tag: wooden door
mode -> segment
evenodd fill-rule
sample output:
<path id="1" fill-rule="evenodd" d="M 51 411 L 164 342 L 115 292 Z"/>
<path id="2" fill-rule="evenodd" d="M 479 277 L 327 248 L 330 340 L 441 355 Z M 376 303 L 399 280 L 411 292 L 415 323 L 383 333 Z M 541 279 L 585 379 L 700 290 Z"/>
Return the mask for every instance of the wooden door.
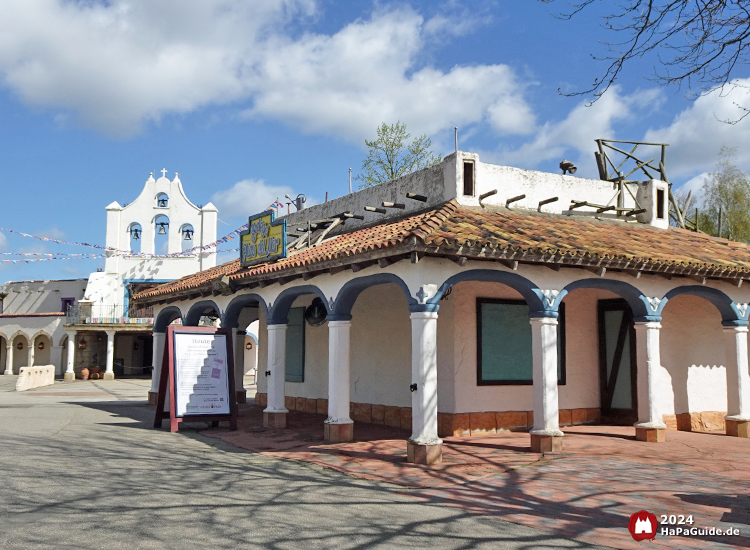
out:
<path id="1" fill-rule="evenodd" d="M 637 370 L 634 323 L 631 311 L 625 300 L 617 299 L 613 300 L 602 300 L 598 302 L 601 414 L 604 422 L 616 424 L 631 424 L 637 421 Z"/>

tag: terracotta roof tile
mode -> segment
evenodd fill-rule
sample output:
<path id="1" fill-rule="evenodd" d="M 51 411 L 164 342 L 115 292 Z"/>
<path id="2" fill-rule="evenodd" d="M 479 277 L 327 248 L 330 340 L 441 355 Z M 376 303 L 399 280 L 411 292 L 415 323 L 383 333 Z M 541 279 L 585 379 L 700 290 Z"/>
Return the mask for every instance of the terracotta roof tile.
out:
<path id="1" fill-rule="evenodd" d="M 294 252 L 288 257 L 277 262 L 240 268 L 239 259 L 140 293 L 135 299 L 145 299 L 193 289 L 209 288 L 213 281 L 226 274 L 232 282 L 269 275 L 270 280 L 290 269 L 313 265 L 330 260 L 355 257 L 369 251 L 384 249 L 404 243 L 410 237 L 417 237 L 426 247 L 483 247 L 515 253 L 542 254 L 558 257 L 616 260 L 650 264 L 707 268 L 750 274 L 750 250 L 746 244 L 727 241 L 676 228 L 660 229 L 640 224 L 553 215 L 545 215 L 522 211 L 488 211 L 464 208 L 452 201 L 429 211 L 331 237 L 318 246 Z"/>

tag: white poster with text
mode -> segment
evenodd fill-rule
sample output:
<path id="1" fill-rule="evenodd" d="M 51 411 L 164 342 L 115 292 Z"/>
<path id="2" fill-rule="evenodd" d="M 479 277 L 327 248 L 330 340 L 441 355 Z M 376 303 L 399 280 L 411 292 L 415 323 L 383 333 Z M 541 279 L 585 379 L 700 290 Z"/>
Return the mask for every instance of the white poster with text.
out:
<path id="1" fill-rule="evenodd" d="M 226 334 L 192 333 L 174 333 L 175 391 L 175 413 L 177 417 L 196 415 L 211 415 L 230 414 L 229 387 Z"/>

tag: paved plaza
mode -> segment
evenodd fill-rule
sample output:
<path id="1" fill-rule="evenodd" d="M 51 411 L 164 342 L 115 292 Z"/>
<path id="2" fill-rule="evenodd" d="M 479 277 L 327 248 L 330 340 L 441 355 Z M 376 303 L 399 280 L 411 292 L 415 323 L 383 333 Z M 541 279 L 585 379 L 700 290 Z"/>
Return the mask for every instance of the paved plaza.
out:
<path id="1" fill-rule="evenodd" d="M 60 383 L 24 393 L 12 392 L 16 376 L 0 376 L 0 486 L 0 549 L 187 549 L 262 548 L 266 549 L 473 548 L 483 549 L 594 548 L 598 546 L 564 538 L 548 531 L 522 526 L 447 505 L 436 499 L 418 499 L 403 493 L 403 487 L 361 479 L 316 465 L 251 453 L 187 428 L 178 434 L 153 429 L 153 409 L 144 402 L 149 381 L 129 380 Z"/>
<path id="2" fill-rule="evenodd" d="M 357 424 L 356 442 L 329 446 L 322 439 L 321 416 L 290 412 L 288 430 L 267 430 L 260 427 L 260 409 L 251 403 L 242 406 L 239 432 L 198 424 L 182 427 L 179 435 L 152 428 L 154 410 L 144 402 L 149 381 L 127 380 L 60 383 L 24 393 L 13 392 L 16 376 L 0 376 L 0 443 L 2 455 L 0 506 L 0 549 L 42 548 L 280 548 L 602 548 L 639 548 L 750 548 L 750 484 L 745 480 L 750 466 L 750 441 L 713 434 L 669 432 L 667 444 L 658 445 L 634 442 L 631 429 L 597 426 L 566 428 L 565 452 L 555 458 L 528 453 L 528 434 L 506 434 L 483 438 L 446 438 L 444 464 L 430 467 L 405 464 L 405 432 L 379 426 Z M 658 538 L 652 543 L 635 543 L 625 529 L 630 514 L 642 509 L 659 514 L 694 514 L 695 527 L 738 527 L 742 535 L 733 537 Z"/>

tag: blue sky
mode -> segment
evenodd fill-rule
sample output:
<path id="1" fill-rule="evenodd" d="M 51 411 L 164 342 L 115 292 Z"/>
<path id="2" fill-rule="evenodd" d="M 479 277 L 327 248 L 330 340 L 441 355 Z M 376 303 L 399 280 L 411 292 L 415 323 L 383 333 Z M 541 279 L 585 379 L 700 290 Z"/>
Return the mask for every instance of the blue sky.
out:
<path id="1" fill-rule="evenodd" d="M 721 145 L 738 146 L 738 165 L 750 170 L 750 119 L 733 126 L 719 120 L 734 117 L 735 103 L 750 105 L 748 93 L 737 90 L 725 98 L 716 93 L 693 101 L 681 90 L 660 87 L 648 79 L 656 58 L 645 58 L 627 67 L 617 86 L 589 108 L 585 97 L 567 97 L 557 92 L 583 90 L 606 68 L 591 55 L 606 55 L 601 42 L 614 38 L 599 26 L 598 5 L 569 22 L 552 16 L 567 4 L 563 0 L 551 5 L 535 1 L 362 2 L 326 0 L 4 0 L 0 6 L 0 227 L 61 240 L 104 244 L 105 205 L 133 201 L 150 173 L 166 168 L 170 177 L 177 171 L 189 198 L 198 205 L 212 201 L 219 209 L 219 236 L 230 232 L 277 197 L 304 192 L 314 201 L 346 194 L 349 166 L 358 174 L 365 154 L 364 139 L 373 137 L 380 122 L 404 121 L 413 135 L 429 134 L 437 154 L 453 152 L 453 126 L 459 126 L 460 149 L 479 153 L 482 161 L 555 172 L 562 157 L 575 161 L 582 176 L 595 176 L 594 138 L 667 141 L 667 169 L 674 184 L 695 188 L 713 168 Z M 85 277 L 104 262 L 95 260 L 57 260 L 23 264 L 0 263 L 0 281 Z M 91 249 L 53 244 L 0 232 L 0 252 L 87 252 Z"/>

